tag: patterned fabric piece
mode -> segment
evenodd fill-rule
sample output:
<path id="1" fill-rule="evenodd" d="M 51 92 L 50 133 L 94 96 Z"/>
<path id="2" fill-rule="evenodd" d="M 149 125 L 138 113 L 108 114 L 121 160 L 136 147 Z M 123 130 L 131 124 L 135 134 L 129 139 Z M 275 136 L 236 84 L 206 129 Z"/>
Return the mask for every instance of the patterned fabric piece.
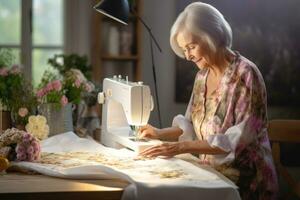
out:
<path id="1" fill-rule="evenodd" d="M 211 165 L 235 182 L 239 187 L 240 192 L 242 199 L 272 199 L 276 198 L 277 190 L 277 178 L 273 162 L 267 131 L 266 90 L 262 76 L 257 67 L 251 62 L 237 53 L 235 60 L 226 69 L 218 87 L 207 99 L 206 96 L 206 81 L 208 73 L 208 69 L 201 69 L 196 76 L 194 86 L 193 93 L 185 116 L 186 120 L 192 123 L 196 135 L 199 140 L 206 140 L 213 147 L 217 147 L 229 153 L 222 155 L 199 155 L 202 162 Z M 177 124 L 180 128 L 184 125 Z M 179 116 L 174 118 L 180 118 Z"/>

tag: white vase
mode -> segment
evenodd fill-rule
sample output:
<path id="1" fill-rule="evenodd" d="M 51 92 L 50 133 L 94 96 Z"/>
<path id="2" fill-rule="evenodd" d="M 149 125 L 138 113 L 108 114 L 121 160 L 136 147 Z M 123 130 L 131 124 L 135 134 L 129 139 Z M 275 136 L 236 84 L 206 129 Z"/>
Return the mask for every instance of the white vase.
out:
<path id="1" fill-rule="evenodd" d="M 71 131 L 73 131 L 72 109 L 72 104 L 70 103 L 64 106 L 59 106 L 56 104 L 52 103 L 49 103 L 45 104 L 41 104 L 38 109 L 38 113 L 41 115 L 45 116 L 47 120 L 47 124 L 49 125 L 49 136 L 52 136 L 57 134 L 66 132 Z"/>

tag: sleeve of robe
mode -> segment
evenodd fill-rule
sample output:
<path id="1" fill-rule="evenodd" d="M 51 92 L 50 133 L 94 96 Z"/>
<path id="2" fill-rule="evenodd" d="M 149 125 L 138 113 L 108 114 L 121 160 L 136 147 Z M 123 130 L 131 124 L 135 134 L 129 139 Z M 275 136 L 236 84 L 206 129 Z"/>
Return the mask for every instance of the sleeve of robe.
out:
<path id="1" fill-rule="evenodd" d="M 180 115 L 178 115 L 174 117 L 172 124 L 172 126 L 174 126 L 178 127 L 183 130 L 183 134 L 180 136 L 178 140 L 181 141 L 190 141 L 194 140 L 196 136 L 195 133 L 193 125 L 191 119 L 191 106 L 193 98 L 193 95 L 192 95 L 189 102 L 185 115 L 186 116 Z"/>

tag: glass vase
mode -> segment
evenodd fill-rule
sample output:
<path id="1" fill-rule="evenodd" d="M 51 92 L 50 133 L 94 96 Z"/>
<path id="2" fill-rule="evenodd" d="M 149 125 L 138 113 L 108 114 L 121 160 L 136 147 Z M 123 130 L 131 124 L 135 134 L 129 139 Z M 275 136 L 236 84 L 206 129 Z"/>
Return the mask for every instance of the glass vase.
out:
<path id="1" fill-rule="evenodd" d="M 47 103 L 45 104 L 41 104 L 38 108 L 38 113 L 41 115 L 45 116 L 47 120 L 47 124 L 49 125 L 49 136 L 52 136 L 57 134 L 64 133 L 69 131 L 73 131 L 72 109 L 72 104 L 70 103 L 64 106 L 62 106 L 52 103 Z"/>

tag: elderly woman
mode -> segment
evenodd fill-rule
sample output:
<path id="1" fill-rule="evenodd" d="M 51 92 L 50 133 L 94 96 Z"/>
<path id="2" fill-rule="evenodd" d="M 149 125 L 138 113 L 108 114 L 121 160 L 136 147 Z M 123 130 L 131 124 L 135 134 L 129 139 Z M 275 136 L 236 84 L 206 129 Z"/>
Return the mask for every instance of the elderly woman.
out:
<path id="1" fill-rule="evenodd" d="M 152 157 L 161 156 L 171 157 L 178 154 L 187 153 L 198 154 L 202 163 L 210 165 L 238 184 L 242 199 L 276 199 L 277 178 L 274 168 L 267 131 L 267 107 L 266 90 L 263 78 L 256 65 L 238 53 L 231 50 L 232 38 L 232 32 L 230 26 L 219 11 L 210 5 L 199 2 L 189 4 L 178 17 L 171 30 L 170 42 L 173 50 L 179 56 L 195 63 L 199 70 L 196 76 L 191 97 L 185 116 L 179 115 L 174 118 L 172 127 L 161 129 L 148 125 L 141 129 L 139 136 L 177 142 L 166 142 L 160 145 L 149 148 L 141 152 L 142 156 Z"/>

